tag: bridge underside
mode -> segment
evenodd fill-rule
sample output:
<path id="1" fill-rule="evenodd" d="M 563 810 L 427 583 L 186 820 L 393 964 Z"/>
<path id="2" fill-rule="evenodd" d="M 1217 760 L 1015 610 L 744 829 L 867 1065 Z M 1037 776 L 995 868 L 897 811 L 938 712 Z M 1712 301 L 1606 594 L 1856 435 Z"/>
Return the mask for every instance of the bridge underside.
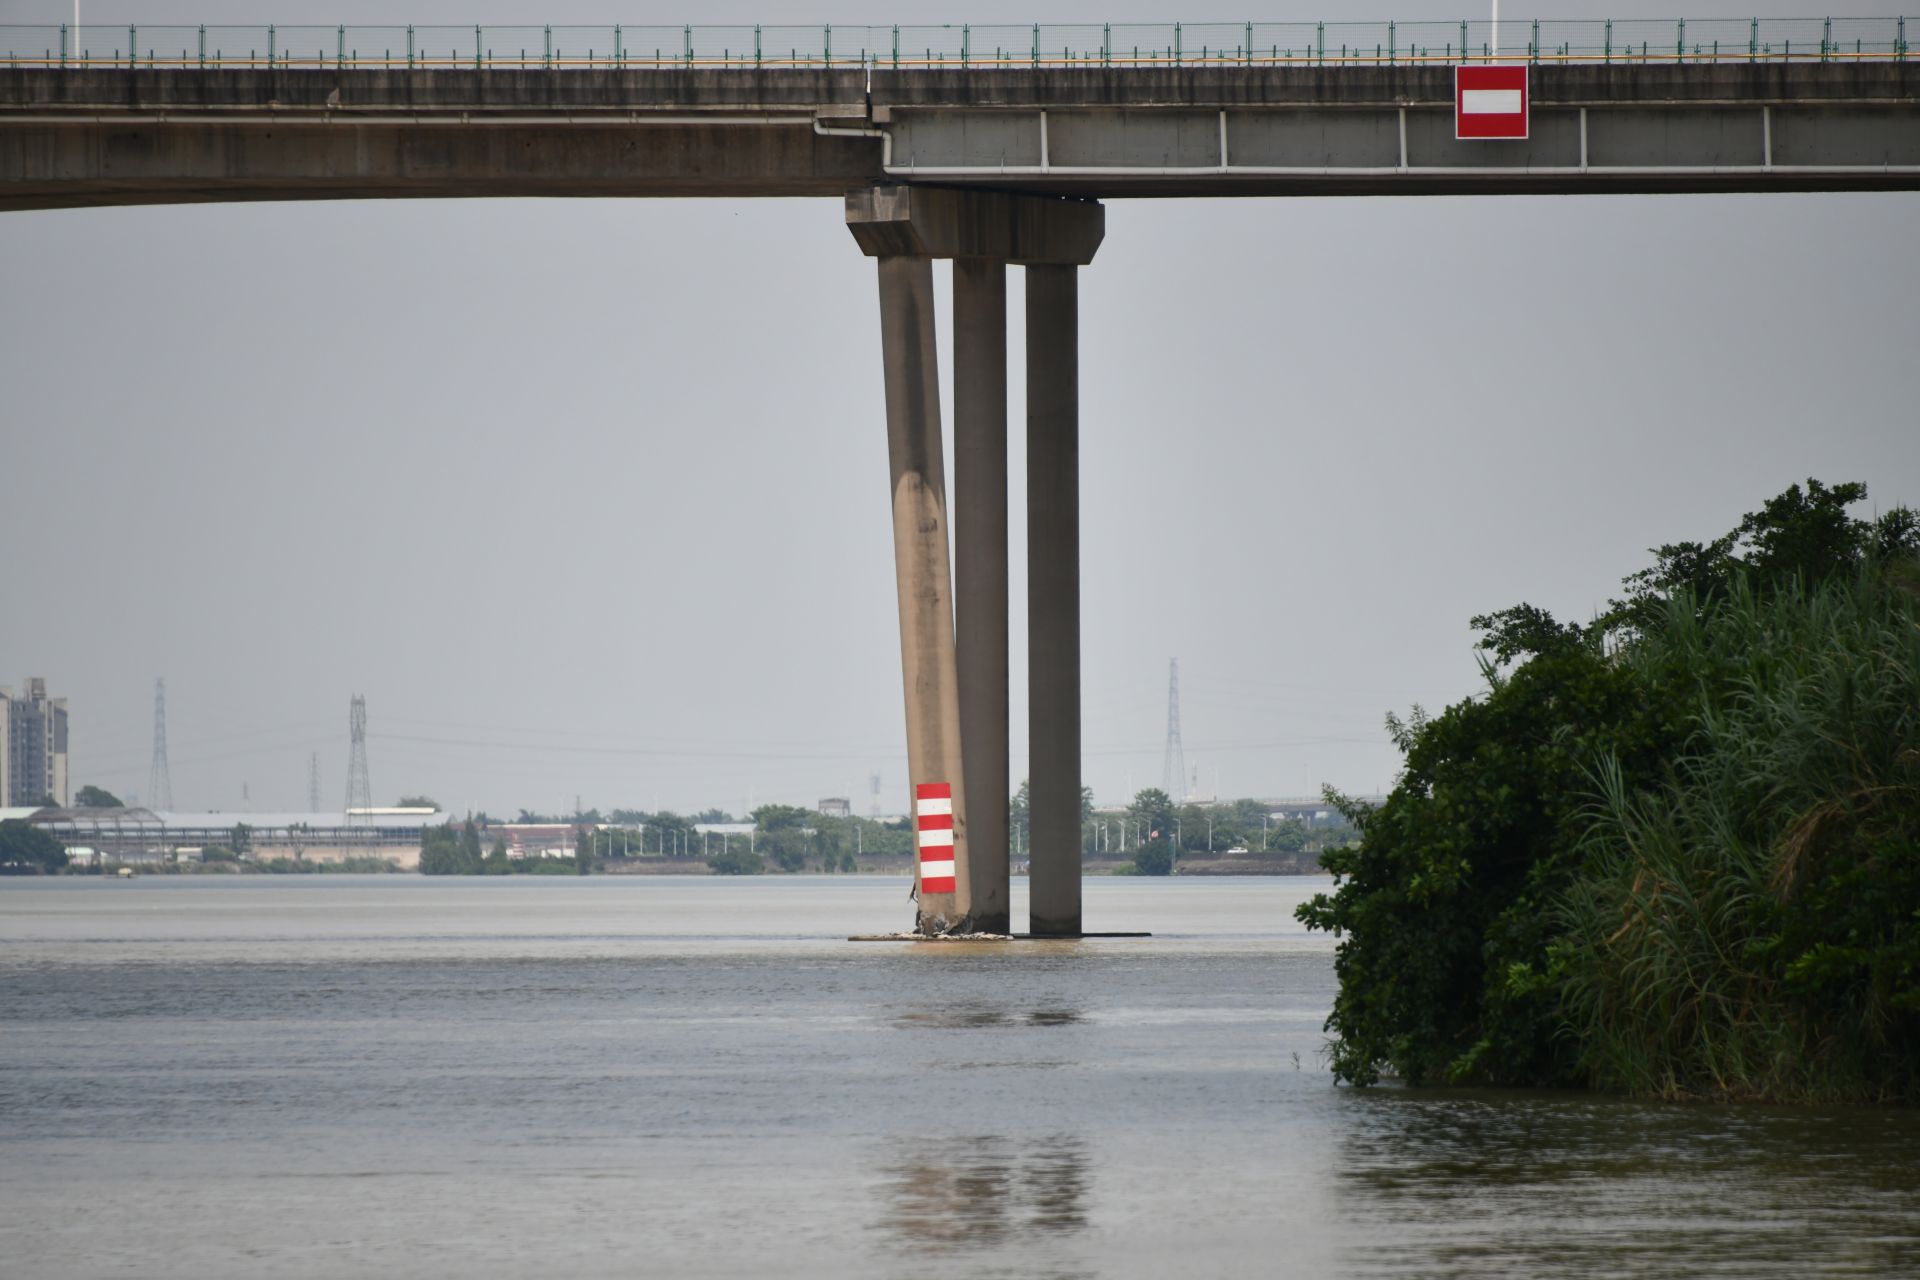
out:
<path id="1" fill-rule="evenodd" d="M 874 71 L 748 70 L 0 70 L 0 209 L 239 200 L 511 196 L 837 196 L 884 181 L 964 186 L 1076 197 L 1876 190 L 1920 188 L 1920 63 L 1862 62 L 1535 66 L 1531 138 L 1516 143 L 1454 140 L 1451 66 Z"/>

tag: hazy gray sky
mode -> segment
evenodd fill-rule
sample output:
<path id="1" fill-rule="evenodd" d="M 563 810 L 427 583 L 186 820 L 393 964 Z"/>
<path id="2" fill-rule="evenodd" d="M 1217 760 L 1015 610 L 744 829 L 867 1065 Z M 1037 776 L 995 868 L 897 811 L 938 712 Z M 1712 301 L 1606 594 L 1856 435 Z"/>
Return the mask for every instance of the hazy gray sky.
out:
<path id="1" fill-rule="evenodd" d="M 367 695 L 375 797 L 422 790 L 457 808 L 723 806 L 851 794 L 862 811 L 872 771 L 897 811 L 905 772 L 874 278 L 832 201 L 404 201 L 0 214 L 0 543 L 11 553 L 0 620 L 0 684 L 39 674 L 72 703 L 74 782 L 145 792 L 154 676 L 167 677 L 175 799 L 186 807 L 305 807 L 309 752 L 319 752 L 324 803 L 342 801 L 349 695 Z M 1187 761 L 1226 795 L 1379 789 L 1396 771 L 1382 713 L 1452 701 L 1476 688 L 1468 616 L 1524 600 L 1584 619 L 1659 540 L 1711 536 L 1796 479 L 1867 480 L 1876 506 L 1920 502 L 1916 195 L 1112 201 L 1101 256 L 1081 277 L 1086 777 L 1103 803 L 1160 781 L 1168 657 L 1180 658 Z M 86 2 L 85 21 L 680 21 L 687 11 L 593 3 L 317 4 Z M 835 9 L 702 4 L 699 21 L 1024 21 L 1029 5 L 836 4 Z M 1015 778 L 1024 772 L 1024 531 L 1015 520 Z M 1162 2 L 1053 5 L 1044 20 L 1196 19 Z M 1015 512 L 1021 508 L 1021 278 L 1011 273 Z M 9 20 L 57 21 L 70 4 L 8 4 Z M 1424 0 L 1391 7 L 1407 18 L 1459 16 Z M 1503 20 L 1588 14 L 1507 6 Z"/>

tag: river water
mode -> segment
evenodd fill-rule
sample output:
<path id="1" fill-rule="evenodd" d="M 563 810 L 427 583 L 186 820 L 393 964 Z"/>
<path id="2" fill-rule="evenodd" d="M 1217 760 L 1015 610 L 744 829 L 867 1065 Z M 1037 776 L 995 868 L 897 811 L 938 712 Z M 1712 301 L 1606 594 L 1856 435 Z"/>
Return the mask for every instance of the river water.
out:
<path id="1" fill-rule="evenodd" d="M 1319 1055 L 1333 987 L 1330 942 L 1295 925 L 1291 909 L 1325 879 L 1088 880 L 1088 927 L 1153 930 L 1153 939 L 948 946 L 843 941 L 911 922 L 905 882 L 875 878 L 653 878 L 438 880 L 402 876 L 0 880 L 0 1273 L 9 1276 L 343 1277 L 858 1276 L 990 1277 L 1920 1275 L 1920 1126 L 1912 1112 L 1686 1107 L 1543 1093 L 1336 1089 Z"/>

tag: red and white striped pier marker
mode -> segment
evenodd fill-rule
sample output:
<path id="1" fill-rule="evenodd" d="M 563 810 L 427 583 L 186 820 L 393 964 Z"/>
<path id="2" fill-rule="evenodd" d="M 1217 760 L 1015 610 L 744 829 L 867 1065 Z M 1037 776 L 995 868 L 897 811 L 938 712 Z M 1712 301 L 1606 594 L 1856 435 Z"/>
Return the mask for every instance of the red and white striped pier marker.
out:
<path id="1" fill-rule="evenodd" d="M 1528 67 L 1523 65 L 1457 65 L 1456 70 L 1456 139 L 1503 139 L 1526 140 L 1529 135 L 1529 106 Z"/>
<path id="2" fill-rule="evenodd" d="M 951 784 L 941 782 L 916 784 L 916 821 L 921 891 L 926 894 L 950 894 L 956 891 L 954 848 L 952 792 Z"/>

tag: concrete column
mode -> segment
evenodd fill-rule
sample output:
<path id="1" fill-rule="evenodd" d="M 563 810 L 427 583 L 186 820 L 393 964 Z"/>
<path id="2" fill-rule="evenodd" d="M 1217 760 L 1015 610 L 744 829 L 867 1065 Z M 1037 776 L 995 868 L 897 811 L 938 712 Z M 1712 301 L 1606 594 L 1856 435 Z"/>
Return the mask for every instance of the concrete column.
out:
<path id="1" fill-rule="evenodd" d="M 935 333 L 935 317 L 931 261 L 928 257 L 894 255 L 877 258 L 895 555 L 910 775 L 915 785 L 944 782 L 952 787 L 954 891 L 920 893 L 916 929 L 928 934 L 969 930 L 971 910 L 955 647 Z"/>
<path id="2" fill-rule="evenodd" d="M 1028 529 L 1029 580 L 1030 932 L 1043 935 L 1074 936 L 1082 932 L 1080 835 L 1081 771 L 1077 334 L 1077 268 L 1070 265 L 1029 265 L 1026 269 Z"/>
<path id="3" fill-rule="evenodd" d="M 953 262 L 955 441 L 955 542 L 956 642 L 964 771 L 968 786 L 968 846 L 974 927 L 983 932 L 1009 933 L 1009 849 L 1008 500 L 1006 304 L 1006 264 L 999 259 L 957 258 Z"/>

